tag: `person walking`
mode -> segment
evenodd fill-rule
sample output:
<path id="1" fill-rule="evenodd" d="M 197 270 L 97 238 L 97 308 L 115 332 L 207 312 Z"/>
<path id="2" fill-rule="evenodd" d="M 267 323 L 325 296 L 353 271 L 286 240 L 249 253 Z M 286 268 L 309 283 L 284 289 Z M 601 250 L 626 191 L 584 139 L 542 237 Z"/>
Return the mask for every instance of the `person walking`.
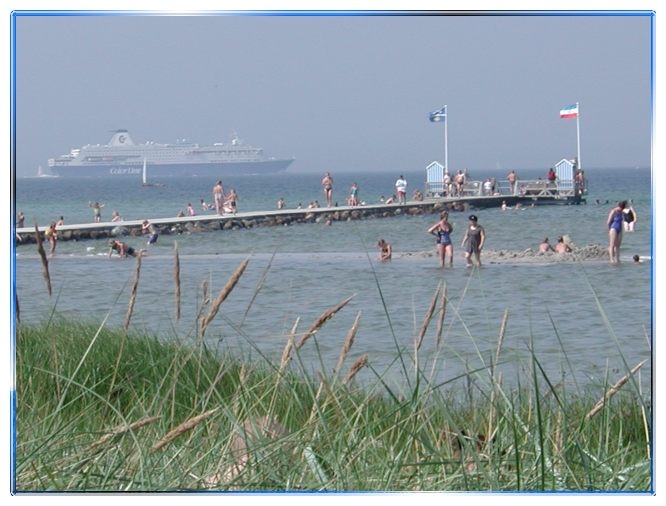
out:
<path id="1" fill-rule="evenodd" d="M 622 236 L 624 213 L 627 203 L 626 201 L 621 201 L 608 213 L 607 224 L 609 231 L 609 253 L 610 263 L 620 263 L 619 252 L 622 240 Z"/>
<path id="2" fill-rule="evenodd" d="M 454 229 L 448 221 L 448 210 L 441 213 L 439 221 L 428 229 L 427 232 L 436 236 L 437 238 L 437 251 L 441 269 L 445 267 L 447 254 L 449 259 L 449 267 L 452 267 L 453 259 L 453 246 L 450 235 Z"/>
<path id="3" fill-rule="evenodd" d="M 485 241 L 486 236 L 484 228 L 478 224 L 478 219 L 476 215 L 469 215 L 469 224 L 464 236 L 461 246 L 466 246 L 465 251 L 465 255 L 467 267 L 472 267 L 472 257 L 473 255 L 478 266 L 481 267 L 481 254 Z"/>

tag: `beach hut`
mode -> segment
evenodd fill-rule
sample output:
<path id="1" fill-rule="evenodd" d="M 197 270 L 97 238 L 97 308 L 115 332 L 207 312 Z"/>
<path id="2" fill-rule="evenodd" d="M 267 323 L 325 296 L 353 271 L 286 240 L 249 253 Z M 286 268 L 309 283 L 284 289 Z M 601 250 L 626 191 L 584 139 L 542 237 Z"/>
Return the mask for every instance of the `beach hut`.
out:
<path id="1" fill-rule="evenodd" d="M 574 181 L 575 161 L 566 159 L 562 159 L 554 166 L 557 177 L 557 187 L 559 196 L 574 196 Z"/>
<path id="2" fill-rule="evenodd" d="M 426 167 L 426 176 L 425 193 L 426 197 L 441 197 L 445 195 L 444 182 L 444 166 L 436 161 L 434 161 Z"/>

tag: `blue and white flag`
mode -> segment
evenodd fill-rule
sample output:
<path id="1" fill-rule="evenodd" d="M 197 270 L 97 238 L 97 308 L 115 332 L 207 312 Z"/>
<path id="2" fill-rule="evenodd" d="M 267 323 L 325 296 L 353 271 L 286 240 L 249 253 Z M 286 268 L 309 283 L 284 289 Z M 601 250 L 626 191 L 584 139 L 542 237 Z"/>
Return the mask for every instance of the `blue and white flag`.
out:
<path id="1" fill-rule="evenodd" d="M 446 117 L 446 106 L 439 110 L 431 112 L 429 115 L 429 118 L 431 122 L 440 122 L 445 121 Z"/>

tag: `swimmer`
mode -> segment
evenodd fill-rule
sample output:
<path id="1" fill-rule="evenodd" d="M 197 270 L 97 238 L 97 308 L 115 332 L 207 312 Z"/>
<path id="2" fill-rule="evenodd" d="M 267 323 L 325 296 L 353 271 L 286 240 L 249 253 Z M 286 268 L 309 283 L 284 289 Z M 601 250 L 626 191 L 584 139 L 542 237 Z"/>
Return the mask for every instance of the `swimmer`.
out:
<path id="1" fill-rule="evenodd" d="M 549 240 L 547 236 L 539 246 L 539 252 L 541 253 L 545 253 L 551 251 L 555 251 L 554 249 L 549 242 Z"/>
<path id="2" fill-rule="evenodd" d="M 323 187 L 327 205 L 328 207 L 332 207 L 332 193 L 333 179 L 328 171 L 323 176 L 321 183 L 322 188 Z"/>
<path id="3" fill-rule="evenodd" d="M 110 249 L 108 255 L 109 259 L 112 255 L 113 251 L 116 251 L 120 257 L 125 258 L 129 256 L 134 257 L 143 256 L 145 253 L 143 249 L 137 251 L 133 248 L 129 246 L 125 243 L 116 239 L 110 239 L 109 242 Z"/>
<path id="4" fill-rule="evenodd" d="M 557 243 L 555 247 L 555 252 L 560 253 L 569 253 L 573 251 L 571 247 L 565 242 L 563 236 L 560 236 Z"/>

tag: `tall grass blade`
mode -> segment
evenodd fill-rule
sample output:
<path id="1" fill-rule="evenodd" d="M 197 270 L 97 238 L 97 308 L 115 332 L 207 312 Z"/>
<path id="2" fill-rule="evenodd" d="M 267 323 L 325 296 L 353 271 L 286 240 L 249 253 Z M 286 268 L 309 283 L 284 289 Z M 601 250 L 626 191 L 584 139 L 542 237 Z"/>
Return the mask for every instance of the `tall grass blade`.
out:
<path id="1" fill-rule="evenodd" d="M 242 261 L 238 268 L 233 272 L 226 284 L 212 303 L 211 308 L 207 316 L 203 319 L 200 334 L 201 338 L 203 338 L 207 328 L 213 320 L 217 314 L 221 305 L 233 290 L 248 265 L 250 259 L 248 257 Z"/>
<path id="2" fill-rule="evenodd" d="M 43 245 L 41 236 L 39 232 L 37 223 L 35 223 L 35 237 L 37 245 L 37 250 L 41 260 L 42 269 L 42 273 L 47 287 L 48 295 L 51 296 L 52 292 L 51 280 L 49 272 L 48 261 Z"/>
<path id="3" fill-rule="evenodd" d="M 297 351 L 303 346 L 307 340 L 316 334 L 323 326 L 330 319 L 345 306 L 355 296 L 352 295 L 335 306 L 326 310 L 325 312 L 321 314 L 311 327 L 302 335 L 296 346 Z"/>
<path id="4" fill-rule="evenodd" d="M 274 259 L 277 252 L 277 247 L 273 252 L 269 261 L 266 267 L 263 272 L 261 277 L 247 307 L 245 312 L 241 320 L 240 327 L 242 327 L 246 318 L 254 303 L 265 282 L 268 273 L 272 265 Z"/>
<path id="5" fill-rule="evenodd" d="M 361 312 L 359 311 L 353 323 L 346 336 L 336 365 L 333 371 L 333 374 L 336 375 L 340 370 L 353 344 L 356 334 L 358 330 L 360 320 Z"/>
<path id="6" fill-rule="evenodd" d="M 442 294 L 440 298 L 440 305 L 438 318 L 437 322 L 436 333 L 436 346 L 438 350 L 441 346 L 441 342 L 447 303 L 448 297 L 448 292 L 446 283 L 445 282 L 444 287 Z"/>
<path id="7" fill-rule="evenodd" d="M 175 288 L 175 300 L 176 320 L 179 321 L 181 316 L 181 292 L 180 269 L 180 265 L 178 248 L 177 241 L 174 241 L 174 272 L 173 272 Z"/>
<path id="8" fill-rule="evenodd" d="M 418 351 L 421 346 L 428 327 L 436 308 L 437 300 L 439 299 L 442 286 L 442 282 L 440 282 L 434 294 L 426 313 L 418 335 L 416 339 L 416 350 Z"/>
<path id="9" fill-rule="evenodd" d="M 155 452 L 161 450 L 179 436 L 184 433 L 189 431 L 214 414 L 221 408 L 217 407 L 201 414 L 190 418 L 170 431 L 161 439 L 150 448 L 151 452 Z"/>
<path id="10" fill-rule="evenodd" d="M 86 450 L 88 452 L 94 451 L 105 444 L 116 436 L 124 433 L 138 429 L 155 422 L 160 419 L 160 416 L 150 416 L 129 424 L 121 424 L 112 429 L 99 439 L 90 445 Z"/>
<path id="11" fill-rule="evenodd" d="M 136 259 L 136 264 L 134 278 L 131 290 L 126 317 L 124 323 L 124 329 L 127 333 L 129 327 L 134 308 L 140 275 L 141 268 L 141 264 L 142 256 L 138 255 Z"/>
<path id="12" fill-rule="evenodd" d="M 342 381 L 342 385 L 349 383 L 356 375 L 361 369 L 367 365 L 368 361 L 368 355 L 367 353 L 362 356 L 353 364 L 348 373 Z"/>
<path id="13" fill-rule="evenodd" d="M 590 412 L 586 413 L 585 419 L 588 420 L 597 414 L 604 406 L 622 387 L 647 361 L 647 358 L 629 370 L 631 371 L 617 381 L 614 385 L 609 388 L 605 394 L 595 405 Z"/>

